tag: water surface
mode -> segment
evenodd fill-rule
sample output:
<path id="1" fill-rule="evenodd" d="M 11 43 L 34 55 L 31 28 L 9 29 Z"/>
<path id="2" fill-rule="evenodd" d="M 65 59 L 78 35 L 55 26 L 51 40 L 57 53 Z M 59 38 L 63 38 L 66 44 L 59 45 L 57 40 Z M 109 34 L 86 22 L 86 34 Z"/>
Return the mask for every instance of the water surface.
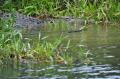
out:
<path id="1" fill-rule="evenodd" d="M 42 65 L 38 63 L 33 64 L 33 63 L 26 64 L 22 64 L 14 65 L 14 63 L 11 63 L 7 65 L 2 65 L 0 68 L 0 79 L 120 79 L 120 28 L 116 25 L 105 25 L 101 24 L 97 25 L 91 24 L 92 25 L 87 25 L 88 29 L 84 31 L 68 33 L 69 30 L 76 30 L 83 26 L 84 25 L 77 24 L 80 22 L 70 22 L 67 30 L 63 29 L 64 28 L 58 28 L 57 32 L 53 29 L 50 28 L 55 26 L 48 27 L 46 26 L 43 30 L 41 35 L 48 36 L 47 40 L 50 41 L 54 42 L 53 39 L 54 39 L 61 36 L 61 35 L 65 37 L 65 42 L 69 40 L 70 40 L 70 45 L 79 46 L 85 46 L 88 51 L 89 49 L 89 53 L 91 54 L 89 57 L 92 62 L 93 63 L 87 64 L 82 64 L 81 62 L 77 62 L 77 63 L 71 66 L 53 65 Z M 33 34 L 37 32 L 35 32 L 31 35 L 34 37 L 38 36 L 35 34 Z M 58 26 L 60 27 L 62 25 Z M 38 29 L 37 33 L 39 31 Z"/>

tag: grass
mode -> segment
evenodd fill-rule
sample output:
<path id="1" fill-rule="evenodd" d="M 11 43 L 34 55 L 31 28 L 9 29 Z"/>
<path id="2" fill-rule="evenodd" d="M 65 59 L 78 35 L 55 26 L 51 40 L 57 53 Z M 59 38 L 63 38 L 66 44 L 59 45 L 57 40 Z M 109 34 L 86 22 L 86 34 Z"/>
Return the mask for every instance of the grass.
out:
<path id="1" fill-rule="evenodd" d="M 73 49 L 70 46 L 70 40 L 69 42 L 64 44 L 64 37 L 62 35 L 58 38 L 55 38 L 53 42 L 51 42 L 47 41 L 47 37 L 41 35 L 41 33 L 38 34 L 37 38 L 33 39 L 28 37 L 24 37 L 22 34 L 22 31 L 15 29 L 14 28 L 14 19 L 15 18 L 11 17 L 6 20 L 1 19 L 0 22 L 0 53 L 0 64 L 4 64 L 5 61 L 8 61 L 12 59 L 15 61 L 25 63 L 27 63 L 27 60 L 31 60 L 36 61 L 40 63 L 58 64 L 65 64 L 70 65 L 74 63 L 75 59 L 74 60 L 74 55 L 75 53 L 70 52 L 70 49 Z M 58 24 L 57 26 L 56 24 L 54 29 L 57 29 Z M 83 51 L 78 52 L 80 53 Z"/>
<path id="2" fill-rule="evenodd" d="M 0 41 L 0 45 L 1 59 L 8 58 L 9 60 L 10 56 L 10 55 L 14 54 L 18 55 L 17 54 L 21 53 L 23 48 L 24 48 L 24 44 L 22 42 L 22 34 L 18 31 L 14 30 L 13 25 L 13 21 L 12 23 L 13 19 L 9 19 L 5 21 L 4 20 L 0 20 L 0 25 L 1 29 L 0 30 L 0 39 L 1 37 Z"/>
<path id="3" fill-rule="evenodd" d="M 92 0 L 94 1 L 88 0 L 61 0 L 63 1 L 59 0 L 28 0 L 30 1 L 26 0 L 19 1 L 6 0 L 1 8 L 2 9 L 6 10 L 10 10 L 14 9 L 24 14 L 34 16 L 40 16 L 44 14 L 44 15 L 53 16 L 61 17 L 62 16 L 67 16 L 80 17 L 84 19 L 91 19 L 91 18 L 96 20 L 99 21 L 118 21 L 120 16 L 120 4 L 119 0 Z"/>

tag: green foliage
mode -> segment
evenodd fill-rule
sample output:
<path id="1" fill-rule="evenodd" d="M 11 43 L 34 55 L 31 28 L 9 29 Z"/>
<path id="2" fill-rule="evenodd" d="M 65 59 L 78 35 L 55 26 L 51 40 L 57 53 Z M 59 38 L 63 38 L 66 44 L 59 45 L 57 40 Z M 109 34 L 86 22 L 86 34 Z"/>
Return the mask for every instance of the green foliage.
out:
<path id="1" fill-rule="evenodd" d="M 1 37 L 0 42 L 0 49 L 1 51 L 7 53 L 5 54 L 10 54 L 15 52 L 16 53 L 20 53 L 22 49 L 23 46 L 22 41 L 22 36 L 20 32 L 13 29 L 13 19 L 11 18 L 7 20 L 0 20 L 0 39 Z"/>
<path id="2" fill-rule="evenodd" d="M 54 16 L 70 16 L 86 18 L 89 19 L 87 18 L 92 18 L 98 20 L 98 21 L 101 20 L 105 21 L 106 20 L 118 20 L 120 16 L 120 4 L 119 0 L 114 0 L 116 1 L 112 0 L 20 0 L 22 1 L 18 0 L 17 1 L 11 0 L 5 0 L 4 5 L 3 4 L 2 9 L 9 10 L 13 9 L 13 8 L 25 14 L 30 15 L 38 15 L 46 13 L 51 15 L 52 14 Z"/>

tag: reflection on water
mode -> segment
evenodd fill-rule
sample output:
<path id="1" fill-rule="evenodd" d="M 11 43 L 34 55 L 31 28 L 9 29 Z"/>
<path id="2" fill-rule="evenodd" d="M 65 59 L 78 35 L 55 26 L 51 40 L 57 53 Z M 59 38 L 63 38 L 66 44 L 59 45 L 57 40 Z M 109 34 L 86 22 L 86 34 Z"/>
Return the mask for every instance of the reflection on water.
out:
<path id="1" fill-rule="evenodd" d="M 64 32 L 62 32 L 63 35 L 67 36 L 66 40 L 71 40 L 71 45 L 85 45 L 92 55 L 90 60 L 94 61 L 90 64 L 81 64 L 80 62 L 74 65 L 69 67 L 69 66 L 52 65 L 48 65 L 44 66 L 40 64 L 35 63 L 33 64 L 31 63 L 14 65 L 12 64 L 0 66 L 0 79 L 120 79 L 120 35 L 120 29 L 115 26 L 109 26 L 111 25 L 106 26 L 102 25 L 89 25 L 87 30 L 86 31 L 70 33 Z M 52 41 L 52 39 L 49 39 L 49 38 L 53 38 L 58 37 L 61 35 L 61 32 L 55 32 L 51 30 L 51 32 L 47 32 L 46 28 L 44 32 L 44 35 L 48 36 L 48 38 L 49 41 Z M 73 25 L 69 26 L 72 27 Z"/>

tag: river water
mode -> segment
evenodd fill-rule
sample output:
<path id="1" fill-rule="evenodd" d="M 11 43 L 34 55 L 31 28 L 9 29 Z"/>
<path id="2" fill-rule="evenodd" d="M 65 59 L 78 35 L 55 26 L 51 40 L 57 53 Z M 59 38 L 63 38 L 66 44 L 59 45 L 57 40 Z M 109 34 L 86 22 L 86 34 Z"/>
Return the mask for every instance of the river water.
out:
<path id="1" fill-rule="evenodd" d="M 72 41 L 71 42 L 70 44 L 72 45 L 85 46 L 88 50 L 91 55 L 90 58 L 92 61 L 92 63 L 88 64 L 81 64 L 81 62 L 77 62 L 77 63 L 71 66 L 60 65 L 56 64 L 49 65 L 33 64 L 22 64 L 14 65 L 14 63 L 11 63 L 7 65 L 2 65 L 0 68 L 0 79 L 120 79 L 120 28 L 118 25 L 114 25 L 108 24 L 109 25 L 101 24 L 92 24 L 86 25 L 87 27 L 88 28 L 84 31 L 78 32 L 74 32 L 68 33 L 69 30 L 77 30 L 83 25 L 78 24 L 79 22 L 76 24 L 77 23 L 72 23 L 67 27 L 71 27 L 70 28 L 66 30 L 58 28 L 58 30 L 56 31 L 52 29 L 48 29 L 51 27 L 49 27 L 46 29 L 45 27 L 42 32 L 45 36 L 48 36 L 48 41 L 52 41 L 52 39 L 60 36 L 61 35 L 66 36 L 65 41 L 68 40 Z M 61 26 L 63 25 L 58 24 Z M 34 33 L 33 36 L 35 36 Z"/>

